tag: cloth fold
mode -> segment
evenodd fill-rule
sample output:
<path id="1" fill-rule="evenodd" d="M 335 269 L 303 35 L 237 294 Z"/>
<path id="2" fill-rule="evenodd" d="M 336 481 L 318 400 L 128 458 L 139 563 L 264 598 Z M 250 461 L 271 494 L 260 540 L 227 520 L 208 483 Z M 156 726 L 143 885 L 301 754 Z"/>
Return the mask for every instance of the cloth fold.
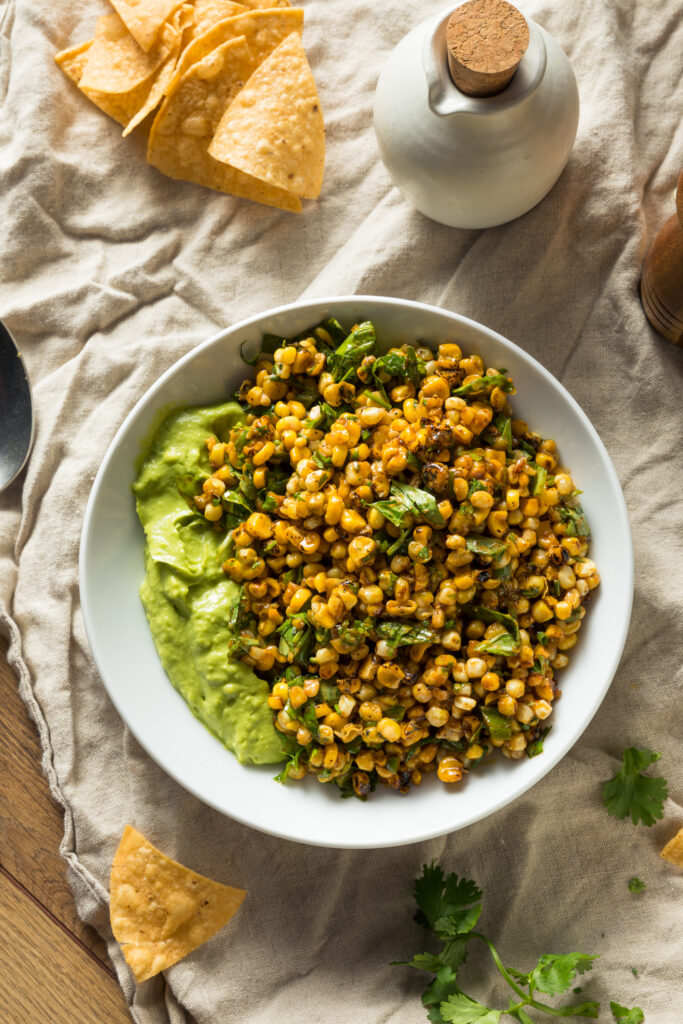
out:
<path id="1" fill-rule="evenodd" d="M 105 3 L 80 0 L 64 5 L 6 0 L 0 10 L 0 207 L 4 231 L 0 262 L 0 314 L 21 344 L 32 381 L 37 415 L 36 444 L 25 476 L 0 498 L 0 624 L 10 638 L 10 660 L 41 737 L 44 769 L 66 823 L 62 847 L 79 914 L 104 936 L 137 1024 L 185 1024 L 187 1010 L 199 1024 L 347 1024 L 405 1024 L 426 1019 L 419 997 L 423 981 L 387 964 L 423 948 L 424 934 L 412 921 L 412 880 L 429 858 L 476 880 L 484 891 L 483 926 L 508 962 L 531 966 L 542 952 L 601 952 L 584 997 L 618 1002 L 643 1007 L 648 1024 L 672 1024 L 680 1012 L 679 871 L 658 859 L 658 851 L 683 822 L 680 746 L 682 564 L 680 353 L 650 331 L 638 302 L 637 283 L 645 243 L 673 210 L 671 195 L 683 158 L 683 25 L 677 0 L 597 0 L 520 0 L 519 7 L 556 37 L 575 66 L 582 104 L 578 138 L 567 168 L 549 196 L 519 221 L 483 232 L 451 230 L 422 218 L 393 189 L 379 159 L 372 129 L 372 96 L 381 64 L 405 33 L 443 4 L 307 0 L 304 38 L 327 123 L 327 170 L 322 196 L 296 217 L 164 178 L 145 163 L 143 137 L 120 138 L 120 128 L 87 102 L 53 65 L 53 53 L 88 37 Z M 621 666 L 601 709 L 581 740 L 549 776 L 510 807 L 460 833 L 419 846 L 358 853 L 306 848 L 257 834 L 202 805 L 165 776 L 130 736 L 99 682 L 85 638 L 78 600 L 78 551 L 83 512 L 96 469 L 124 416 L 160 373 L 216 329 L 295 298 L 360 292 L 418 298 L 476 318 L 521 345 L 559 377 L 588 413 L 606 444 L 625 490 L 634 532 L 637 584 L 632 626 Z M 107 886 L 112 857 L 125 823 L 132 822 L 163 850 L 200 872 L 248 890 L 248 898 L 230 926 L 186 960 L 137 990 L 108 927 Z M 665 819 L 649 830 L 609 818 L 600 800 L 600 782 L 614 774 L 622 748 L 632 744 L 659 750 L 670 790 Z M 474 955 L 467 968 L 473 995 L 502 1004 L 492 970 Z M 626 888 L 632 874 L 645 879 L 648 889 L 637 897 Z M 419 789 L 405 799 L 405 814 L 420 797 Z"/>

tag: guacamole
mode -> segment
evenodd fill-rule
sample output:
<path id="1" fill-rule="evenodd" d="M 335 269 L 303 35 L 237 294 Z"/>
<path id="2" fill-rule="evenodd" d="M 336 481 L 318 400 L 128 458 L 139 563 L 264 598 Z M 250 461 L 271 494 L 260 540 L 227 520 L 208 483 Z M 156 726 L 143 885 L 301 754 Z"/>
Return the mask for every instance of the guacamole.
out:
<path id="1" fill-rule="evenodd" d="M 226 657 L 231 633 L 228 625 L 230 612 L 239 597 L 239 587 L 225 576 L 221 568 L 227 536 L 190 508 L 179 490 L 191 479 L 208 474 L 205 441 L 208 436 L 226 437 L 231 427 L 245 418 L 241 408 L 233 402 L 211 407 L 180 410 L 167 415 L 147 446 L 133 489 L 139 517 L 146 535 L 145 576 L 140 593 L 157 651 L 170 680 L 194 713 L 243 763 L 265 764 L 283 761 L 284 737 L 274 728 L 272 712 L 268 706 L 269 685 L 240 662 Z"/>

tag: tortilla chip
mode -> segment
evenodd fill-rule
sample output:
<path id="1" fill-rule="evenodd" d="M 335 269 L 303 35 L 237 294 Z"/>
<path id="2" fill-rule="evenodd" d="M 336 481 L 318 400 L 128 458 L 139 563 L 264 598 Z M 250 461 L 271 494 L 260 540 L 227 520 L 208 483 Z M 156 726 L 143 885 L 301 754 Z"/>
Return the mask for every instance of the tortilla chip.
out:
<path id="1" fill-rule="evenodd" d="M 150 88 L 150 82 L 146 81 L 128 93 L 118 94 L 109 94 L 82 88 L 81 83 L 87 60 L 87 56 L 92 40 L 55 55 L 55 60 L 62 70 L 98 108 L 125 127 L 145 102 Z"/>
<path id="2" fill-rule="evenodd" d="M 110 880 L 110 917 L 112 930 L 137 981 L 141 982 L 169 967 L 203 944 L 227 923 L 239 908 L 246 894 L 244 890 L 223 885 L 198 874 L 163 854 L 129 824 L 125 829 L 113 862 Z"/>
<path id="3" fill-rule="evenodd" d="M 63 72 L 78 86 L 81 79 L 86 65 L 88 52 L 92 44 L 93 39 L 60 52 L 54 58 L 56 62 Z"/>
<path id="4" fill-rule="evenodd" d="M 195 64 L 181 77 L 175 76 L 165 100 L 153 123 L 150 134 L 147 155 L 148 162 L 170 177 L 191 182 L 268 205 L 298 212 L 302 208 L 297 197 L 213 160 L 208 154 L 208 147 L 223 111 L 249 78 L 254 65 L 253 58 L 244 36 L 224 43 Z"/>
<path id="5" fill-rule="evenodd" d="M 125 137 L 137 127 L 160 103 L 170 86 L 177 65 L 178 53 L 177 51 L 164 63 L 155 77 L 145 101 L 137 110 L 132 118 L 128 121 L 122 134 Z"/>
<path id="6" fill-rule="evenodd" d="M 679 867 L 683 868 L 683 826 L 674 837 L 672 837 L 662 850 L 660 856 Z"/>
<path id="7" fill-rule="evenodd" d="M 95 36 L 89 49 L 81 81 L 82 88 L 109 93 L 127 93 L 152 76 L 167 55 L 167 49 L 164 43 L 156 47 L 149 53 L 143 52 L 116 13 L 100 17 L 96 22 Z"/>
<path id="8" fill-rule="evenodd" d="M 282 7 L 287 7 L 291 6 L 288 0 L 243 0 L 245 6 L 252 9 L 258 9 Z"/>
<path id="9" fill-rule="evenodd" d="M 190 35 L 190 39 L 198 38 L 221 21 L 245 12 L 248 8 L 244 4 L 235 2 L 231 0 L 195 0 L 194 9 L 194 23 Z"/>
<path id="10" fill-rule="evenodd" d="M 181 4 L 183 0 L 110 0 L 113 6 L 135 40 L 144 51 L 149 51 L 155 42 L 162 26 Z"/>
<path id="11" fill-rule="evenodd" d="M 294 31 L 301 35 L 303 28 L 303 10 L 299 8 L 289 8 L 252 11 L 225 19 L 191 42 L 181 55 L 176 74 L 179 78 L 195 63 L 228 40 L 244 36 L 254 59 L 254 68 L 285 38 Z"/>
<path id="12" fill-rule="evenodd" d="M 273 185 L 309 199 L 316 198 L 320 194 L 324 170 L 324 124 L 314 80 L 299 36 L 293 32 L 263 61 L 223 115 L 209 148 L 209 154 L 216 159 Z"/>

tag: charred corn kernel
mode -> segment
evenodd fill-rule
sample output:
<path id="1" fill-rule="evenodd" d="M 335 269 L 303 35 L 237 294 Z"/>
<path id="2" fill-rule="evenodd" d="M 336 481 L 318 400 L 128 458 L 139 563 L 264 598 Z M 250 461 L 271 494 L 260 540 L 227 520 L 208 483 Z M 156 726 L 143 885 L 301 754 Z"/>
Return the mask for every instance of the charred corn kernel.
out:
<path id="1" fill-rule="evenodd" d="M 312 596 L 312 592 L 306 588 L 299 588 L 293 596 L 288 606 L 287 611 L 290 615 L 300 611 Z"/>
<path id="2" fill-rule="evenodd" d="M 344 503 L 339 497 L 331 496 L 328 501 L 324 517 L 326 522 L 330 525 L 335 525 L 339 523 L 343 512 L 344 512 Z"/>
<path id="3" fill-rule="evenodd" d="M 547 603 L 543 600 L 538 600 L 532 606 L 531 613 L 535 622 L 541 623 L 546 622 L 553 618 L 553 612 Z"/>
<path id="4" fill-rule="evenodd" d="M 564 601 L 558 601 L 554 608 L 555 617 L 560 620 L 565 620 L 569 618 L 572 613 L 572 605 L 566 600 Z"/>
<path id="5" fill-rule="evenodd" d="M 204 511 L 204 517 L 211 522 L 216 522 L 222 517 L 223 509 L 220 504 L 215 505 L 209 504 Z"/>
<path id="6" fill-rule="evenodd" d="M 212 447 L 209 453 L 209 461 L 212 466 L 217 467 L 222 467 L 225 460 L 226 445 L 222 443 L 215 443 Z"/>
<path id="7" fill-rule="evenodd" d="M 318 695 L 320 684 L 318 679 L 314 678 L 307 678 L 304 683 L 303 688 L 305 694 L 307 698 L 313 698 Z"/>
<path id="8" fill-rule="evenodd" d="M 273 528 L 272 521 L 268 515 L 259 512 L 255 512 L 250 515 L 245 524 L 247 530 L 252 537 L 256 537 L 262 539 L 266 539 L 272 536 Z"/>
<path id="9" fill-rule="evenodd" d="M 552 705 L 545 700 L 539 700 L 531 702 L 531 707 L 536 717 L 542 720 L 548 718 L 552 711 Z"/>
<path id="10" fill-rule="evenodd" d="M 273 710 L 283 710 L 283 703 L 281 699 L 271 694 L 268 698 L 267 702 L 269 707 Z"/>
<path id="11" fill-rule="evenodd" d="M 572 478 L 569 474 L 562 472 L 555 474 L 555 486 L 558 492 L 561 497 L 567 497 L 572 493 L 574 486 Z"/>
<path id="12" fill-rule="evenodd" d="M 526 687 L 524 681 L 514 678 L 507 681 L 505 685 L 506 693 L 513 698 L 518 699 L 524 695 Z"/>
<path id="13" fill-rule="evenodd" d="M 483 756 L 484 752 L 483 748 L 479 744 L 473 743 L 466 751 L 466 757 L 472 760 L 477 760 Z"/>
<path id="14" fill-rule="evenodd" d="M 334 739 L 334 734 L 332 728 L 326 724 L 322 724 L 318 726 L 318 742 L 323 745 L 332 744 Z"/>
<path id="15" fill-rule="evenodd" d="M 487 667 L 486 663 L 482 658 L 474 657 L 466 660 L 465 669 L 468 679 L 478 679 L 483 677 L 487 671 Z"/>
<path id="16" fill-rule="evenodd" d="M 360 717 L 365 721 L 372 722 L 379 722 L 382 718 L 382 708 L 377 702 L 371 701 L 366 701 L 360 704 L 359 713 Z"/>
<path id="17" fill-rule="evenodd" d="M 203 487 L 204 493 L 211 496 L 220 497 L 223 495 L 226 489 L 225 484 L 222 480 L 215 476 L 212 476 L 204 482 Z"/>
<path id="18" fill-rule="evenodd" d="M 323 767 L 328 770 L 332 770 L 335 766 L 339 751 L 337 744 L 333 742 L 325 747 L 323 759 Z"/>
<path id="19" fill-rule="evenodd" d="M 476 491 L 471 495 L 470 500 L 471 504 L 476 508 L 481 509 L 490 509 L 494 502 L 493 496 L 486 491 Z"/>
<path id="20" fill-rule="evenodd" d="M 576 576 L 574 571 L 570 565 L 563 565 L 559 570 L 557 576 L 557 580 L 563 590 L 568 590 L 574 587 L 576 583 Z"/>
<path id="21" fill-rule="evenodd" d="M 289 688 L 289 700 L 293 708 L 297 708 L 306 703 L 307 697 L 302 686 L 296 685 Z"/>
<path id="22" fill-rule="evenodd" d="M 523 725 L 528 724 L 534 719 L 534 712 L 529 704 L 518 704 L 515 713 L 515 719 Z"/>
<path id="23" fill-rule="evenodd" d="M 447 783 L 456 783 L 462 780 L 463 770 L 461 763 L 455 757 L 447 756 L 440 761 L 437 771 L 437 775 L 440 781 Z"/>
<path id="24" fill-rule="evenodd" d="M 275 444 L 271 441 L 267 441 L 260 450 L 253 455 L 252 460 L 255 466 L 260 466 L 267 462 L 275 452 Z"/>
<path id="25" fill-rule="evenodd" d="M 497 703 L 498 712 L 507 717 L 512 717 L 515 713 L 517 706 L 517 701 L 512 697 L 507 695 L 500 698 Z"/>
<path id="26" fill-rule="evenodd" d="M 440 728 L 448 722 L 450 715 L 448 711 L 443 708 L 435 707 L 428 709 L 425 716 L 430 725 L 436 728 Z"/>
<path id="27" fill-rule="evenodd" d="M 367 524 L 364 518 L 357 512 L 351 509 L 346 508 L 342 511 L 340 521 L 341 528 L 348 532 L 356 533 L 365 528 Z"/>
<path id="28" fill-rule="evenodd" d="M 377 726 L 377 730 L 384 739 L 390 742 L 397 742 L 401 737 L 401 726 L 393 719 L 384 717 L 380 719 Z"/>
<path id="29" fill-rule="evenodd" d="M 500 685 L 500 679 L 497 673 L 488 671 L 481 677 L 481 684 L 485 691 L 493 692 L 499 689 Z"/>

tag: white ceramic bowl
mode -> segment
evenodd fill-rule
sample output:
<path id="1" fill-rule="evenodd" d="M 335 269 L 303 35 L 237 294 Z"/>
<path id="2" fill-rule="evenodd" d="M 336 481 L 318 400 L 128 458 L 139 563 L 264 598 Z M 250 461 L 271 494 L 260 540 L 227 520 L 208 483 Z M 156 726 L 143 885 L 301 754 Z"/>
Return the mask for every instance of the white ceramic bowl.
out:
<path id="1" fill-rule="evenodd" d="M 506 339 L 483 326 L 448 311 L 400 299 L 357 296 L 300 302 L 252 317 L 201 344 L 168 370 L 140 400 L 115 436 L 96 477 L 85 515 L 80 554 L 80 585 L 83 614 L 91 648 L 107 692 L 135 737 L 166 772 L 204 802 L 247 825 L 290 840 L 333 847 L 366 848 L 406 844 L 458 830 L 499 810 L 540 781 L 580 737 L 600 705 L 618 665 L 629 625 L 633 583 L 632 543 L 624 500 L 613 466 L 594 428 L 572 397 L 540 364 Z M 272 781 L 276 767 L 243 767 L 193 715 L 168 680 L 158 659 L 138 594 L 143 574 L 144 534 L 137 520 L 131 489 L 141 443 L 161 408 L 223 401 L 246 374 L 238 353 L 243 340 L 255 347 L 264 332 L 288 336 L 312 326 L 330 314 L 345 324 L 372 318 L 384 343 L 457 341 L 467 351 L 479 352 L 488 364 L 509 370 L 517 387 L 513 408 L 538 432 L 557 440 L 562 457 L 583 492 L 582 502 L 593 532 L 592 554 L 602 575 L 602 584 L 590 606 L 568 669 L 561 674 L 562 697 L 556 705 L 543 755 L 514 762 L 498 757 L 451 790 L 430 779 L 404 797 L 381 786 L 366 803 L 340 798 L 336 787 L 311 780 L 282 786 Z"/>

